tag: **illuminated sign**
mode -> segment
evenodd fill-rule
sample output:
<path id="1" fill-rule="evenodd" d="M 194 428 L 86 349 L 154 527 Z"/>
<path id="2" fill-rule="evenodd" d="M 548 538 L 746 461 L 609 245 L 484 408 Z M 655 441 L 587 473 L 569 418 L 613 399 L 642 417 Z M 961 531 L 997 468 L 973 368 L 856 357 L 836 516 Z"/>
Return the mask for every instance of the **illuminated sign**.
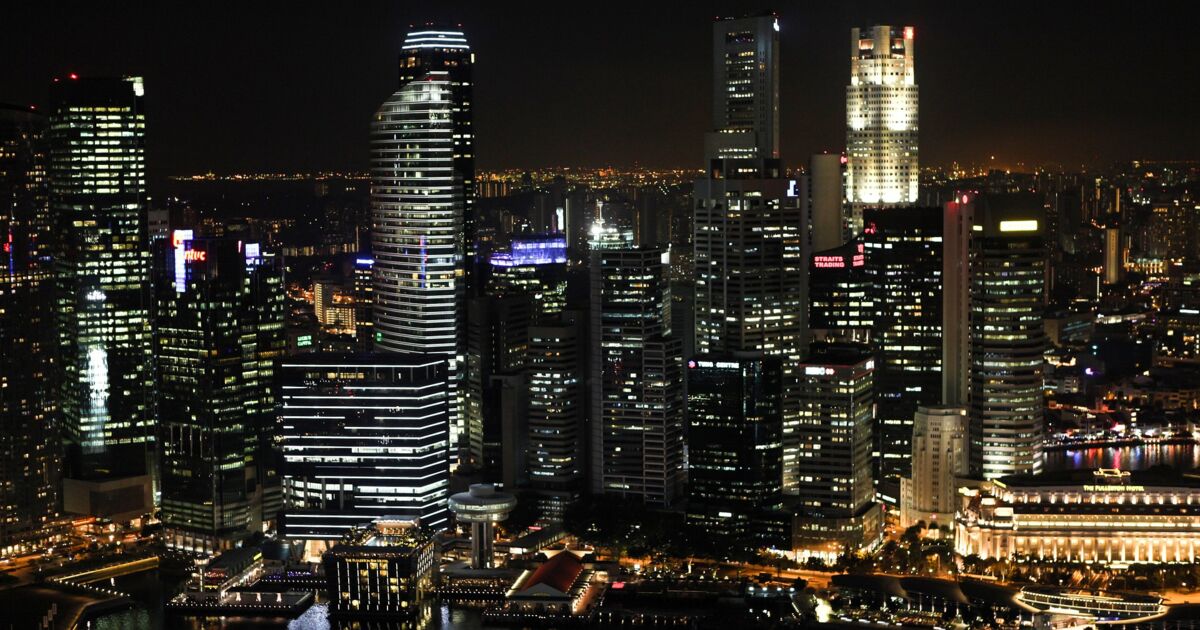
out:
<path id="1" fill-rule="evenodd" d="M 188 244 L 193 238 L 194 234 L 192 230 L 173 230 L 171 241 L 174 252 L 174 285 L 177 293 L 182 293 L 186 291 L 187 270 L 186 267 L 186 253 Z"/>
<path id="2" fill-rule="evenodd" d="M 311 346 L 313 342 L 313 338 L 312 335 L 302 335 L 297 337 L 296 342 L 297 347 L 304 347 Z"/>
<path id="3" fill-rule="evenodd" d="M 205 262 L 207 257 L 207 252 L 203 251 L 188 249 L 184 251 L 184 258 L 186 262 Z"/>
<path id="4" fill-rule="evenodd" d="M 1145 487 L 1140 485 L 1083 485 L 1084 491 L 1091 492 L 1141 492 L 1145 491 Z"/>
<path id="5" fill-rule="evenodd" d="M 1038 221 L 1034 220 L 1010 220 L 1006 221 L 1001 221 L 999 228 L 1001 232 L 1029 232 L 1038 230 Z"/>

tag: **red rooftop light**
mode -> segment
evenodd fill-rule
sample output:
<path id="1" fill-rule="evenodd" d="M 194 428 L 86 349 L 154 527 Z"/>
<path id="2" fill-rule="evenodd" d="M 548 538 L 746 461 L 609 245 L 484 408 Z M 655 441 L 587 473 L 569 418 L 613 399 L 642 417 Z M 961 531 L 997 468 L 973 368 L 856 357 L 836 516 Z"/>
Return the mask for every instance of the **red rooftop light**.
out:
<path id="1" fill-rule="evenodd" d="M 75 73 L 70 73 L 69 76 L 70 79 L 74 80 L 78 80 L 79 76 Z"/>

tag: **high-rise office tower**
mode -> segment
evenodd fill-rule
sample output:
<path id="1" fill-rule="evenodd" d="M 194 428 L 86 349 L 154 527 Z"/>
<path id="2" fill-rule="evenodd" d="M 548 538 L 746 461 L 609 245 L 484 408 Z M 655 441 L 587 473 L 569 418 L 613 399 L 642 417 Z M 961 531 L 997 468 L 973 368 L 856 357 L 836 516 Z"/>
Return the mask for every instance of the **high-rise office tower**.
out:
<path id="1" fill-rule="evenodd" d="M 1043 322 L 1045 283 L 1045 248 L 1042 235 L 1044 209 L 1041 198 L 1032 192 L 1001 195 L 983 195 L 975 199 L 970 249 L 969 312 L 969 402 L 972 475 L 990 479 L 1011 474 L 1027 474 L 1041 472 L 1044 429 L 1043 368 L 1046 340 Z"/>
<path id="2" fill-rule="evenodd" d="M 874 391 L 875 361 L 866 347 L 850 344 L 817 345 L 800 366 L 800 423 L 798 433 L 799 457 L 793 526 L 793 548 L 824 558 L 836 557 L 848 544 L 853 550 L 872 544 L 881 532 L 881 511 L 875 501 L 871 452 L 874 415 Z"/>
<path id="3" fill-rule="evenodd" d="M 261 250 L 258 243 L 245 243 L 233 237 L 195 238 L 192 230 L 175 230 L 157 283 L 156 338 L 159 397 L 158 435 L 160 456 L 161 517 L 168 547 L 209 553 L 234 547 L 275 519 L 280 502 L 279 472 L 273 447 L 277 397 L 274 367 L 285 351 L 283 260 Z"/>
<path id="4" fill-rule="evenodd" d="M 773 14 L 738 18 L 718 18 L 713 25 L 713 83 L 712 103 L 713 131 L 709 136 L 706 149 L 708 157 L 779 159 L 779 21 Z"/>
<path id="5" fill-rule="evenodd" d="M 956 478 L 968 476 L 968 431 L 967 410 L 963 407 L 921 406 L 914 415 L 912 430 L 911 475 L 902 478 L 901 527 L 906 528 L 922 521 L 929 527 L 943 526 L 952 527 L 958 500 Z"/>
<path id="6" fill-rule="evenodd" d="M 846 227 L 843 211 L 843 201 L 845 197 L 843 189 L 843 174 L 847 158 L 838 154 L 815 154 L 810 158 L 809 169 L 804 178 L 805 190 L 802 196 L 807 208 L 806 219 L 811 228 L 810 239 L 810 251 L 817 252 L 836 248 L 846 241 Z"/>
<path id="7" fill-rule="evenodd" d="M 318 555 L 329 542 L 342 538 L 350 528 L 379 520 L 413 520 L 435 531 L 448 524 L 449 467 L 445 455 L 449 440 L 447 417 L 446 366 L 445 358 L 377 353 L 365 355 L 313 354 L 281 362 L 282 444 L 284 460 L 285 534 L 288 539 L 305 541 L 308 556 Z"/>
<path id="8" fill-rule="evenodd" d="M 520 294 L 488 295 L 469 299 L 467 358 L 464 378 L 466 427 L 469 438 L 463 450 L 467 454 L 466 461 L 491 473 L 497 472 L 503 465 L 502 451 L 504 434 L 502 420 L 508 376 L 519 375 L 524 372 L 529 329 L 533 308 L 532 297 Z"/>
<path id="9" fill-rule="evenodd" d="M 49 254 L 51 235 L 47 206 L 43 136 L 47 119 L 27 108 L 0 104 L 0 248 L 0 365 L 0 515 L 0 557 L 31 551 L 47 533 L 47 526 L 56 513 L 59 493 L 60 457 L 54 422 L 56 398 L 53 388 L 54 329 L 53 324 L 54 287 Z"/>
<path id="10" fill-rule="evenodd" d="M 445 359 L 449 365 L 448 378 L 451 457 L 455 459 L 471 440 L 460 403 L 466 320 L 463 249 L 464 185 L 455 154 L 455 79 L 445 69 L 431 69 L 403 84 L 379 109 L 371 126 L 371 193 L 373 224 L 375 349 L 382 352 L 424 355 Z"/>
<path id="11" fill-rule="evenodd" d="M 945 406 L 966 406 L 969 398 L 969 359 L 970 343 L 969 330 L 971 241 L 975 207 L 971 195 L 960 194 L 952 201 L 945 204 L 943 210 L 943 304 L 942 399 Z"/>
<path id="12" fill-rule="evenodd" d="M 902 208 L 869 208 L 863 211 L 864 225 L 860 238 L 866 250 L 866 266 L 874 292 L 875 313 L 871 341 L 877 359 L 875 377 L 877 409 L 875 437 L 876 477 L 880 499 L 892 506 L 899 505 L 899 478 L 908 473 L 913 416 L 918 406 L 941 404 L 942 320 L 943 213 L 941 207 L 906 207 Z"/>
<path id="13" fill-rule="evenodd" d="M 450 147 L 454 173 L 461 188 L 462 212 L 462 236 L 465 258 L 464 270 L 469 288 L 476 284 L 473 277 L 478 266 L 476 236 L 478 218 L 475 208 L 476 191 L 475 172 L 474 137 L 472 121 L 473 93 L 472 70 L 475 58 L 460 26 L 425 25 L 413 28 L 407 33 L 399 60 L 399 84 L 401 88 L 416 81 L 426 80 L 427 75 L 438 72 L 440 78 L 445 80 L 450 104 Z"/>
<path id="14" fill-rule="evenodd" d="M 508 250 L 492 253 L 489 259 L 490 273 L 486 290 L 489 295 L 524 295 L 530 297 L 534 306 L 533 319 L 541 321 L 553 320 L 566 309 L 567 269 L 567 237 L 561 234 L 514 237 Z"/>
<path id="15" fill-rule="evenodd" d="M 747 353 L 726 355 L 700 355 L 688 361 L 686 370 L 689 450 L 689 495 L 687 518 L 690 525 L 705 532 L 705 537 L 719 541 L 720 548 L 750 549 L 788 547 L 786 520 L 782 516 L 782 363 L 779 358 Z"/>
<path id="16" fill-rule="evenodd" d="M 880 25 L 865 29 L 853 28 L 851 32 L 850 82 L 847 88 L 847 199 L 854 211 L 852 230 L 856 234 L 861 227 L 861 211 L 862 206 L 916 203 L 918 191 L 918 89 L 915 79 L 914 58 L 914 29 L 910 26 L 900 28 L 887 25 Z"/>
<path id="17" fill-rule="evenodd" d="M 804 234 L 804 213 L 796 181 L 784 179 L 778 148 L 778 22 L 772 14 L 733 19 L 717 19 L 713 26 L 714 106 L 712 131 L 706 135 L 706 175 L 695 183 L 693 233 L 695 350 L 701 354 L 746 351 L 761 352 L 784 359 L 785 487 L 791 488 L 797 446 L 789 440 L 796 428 L 795 377 L 791 366 L 801 358 L 807 312 L 805 283 L 807 240 Z"/>
<path id="18" fill-rule="evenodd" d="M 527 366 L 528 402 L 527 474 L 529 486 L 535 491 L 543 519 L 553 522 L 560 522 L 566 509 L 580 497 L 584 489 L 586 465 L 585 458 L 585 421 L 586 415 L 584 391 L 586 384 L 583 324 L 581 313 L 567 312 L 558 322 L 541 324 L 530 328 Z"/>
<path id="19" fill-rule="evenodd" d="M 809 265 L 809 312 L 808 321 L 810 333 L 816 341 L 841 341 L 867 343 L 871 339 L 879 311 L 873 277 L 868 266 L 866 249 L 861 241 L 851 241 L 830 250 L 817 251 L 812 255 Z"/>
<path id="20" fill-rule="evenodd" d="M 360 256 L 355 259 L 353 270 L 353 293 L 355 313 L 355 334 L 359 350 L 363 352 L 369 352 L 373 346 L 374 332 L 373 317 L 374 305 L 373 258 Z"/>
<path id="21" fill-rule="evenodd" d="M 681 343 L 671 330 L 670 296 L 666 253 L 663 249 L 634 246 L 632 231 L 606 227 L 595 236 L 590 267 L 591 278 L 592 428 L 592 490 L 596 493 L 608 493 L 638 498 L 650 505 L 670 505 L 681 496 L 686 472 L 684 468 L 684 423 L 682 403 Z"/>
<path id="22" fill-rule="evenodd" d="M 122 520 L 150 512 L 150 443 L 153 435 L 154 405 L 150 262 L 147 243 L 143 89 L 142 78 L 79 78 L 75 74 L 53 83 L 47 144 L 49 159 L 50 204 L 57 242 L 54 259 L 57 293 L 58 379 L 67 457 L 63 507 L 70 512 L 100 515 Z"/>

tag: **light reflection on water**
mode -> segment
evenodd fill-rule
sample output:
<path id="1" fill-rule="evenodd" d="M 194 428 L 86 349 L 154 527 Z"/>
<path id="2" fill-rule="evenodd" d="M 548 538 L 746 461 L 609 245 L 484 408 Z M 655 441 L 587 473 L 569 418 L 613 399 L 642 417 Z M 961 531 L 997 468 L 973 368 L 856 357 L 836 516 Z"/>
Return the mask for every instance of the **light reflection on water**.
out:
<path id="1" fill-rule="evenodd" d="M 329 623 L 324 604 L 314 605 L 297 619 L 243 618 L 173 620 L 169 626 L 165 621 L 162 604 L 164 591 L 172 590 L 160 582 L 159 572 L 155 571 L 117 579 L 116 588 L 132 594 L 140 604 L 133 608 L 108 614 L 88 624 L 89 630 L 159 630 L 179 628 L 190 630 L 246 630 L 250 629 L 299 630 L 410 630 L 412 626 L 397 622 L 376 621 Z M 1044 458 L 1046 471 L 1105 468 L 1142 469 L 1161 464 L 1170 465 L 1180 470 L 1200 470 L 1200 448 L 1193 445 L 1143 445 L 1136 446 L 1096 448 L 1046 452 Z M 429 621 L 421 630 L 479 630 L 483 628 L 479 611 L 439 605 L 430 612 Z"/>
<path id="2" fill-rule="evenodd" d="M 1139 470 L 1162 464 L 1169 465 L 1179 470 L 1191 470 L 1200 469 L 1200 449 L 1193 445 L 1170 445 L 1157 444 L 1151 445 L 1097 448 L 1059 451 L 1047 451 L 1044 456 L 1046 471 L 1106 468 L 1119 468 L 1125 470 Z"/>
<path id="3" fill-rule="evenodd" d="M 162 584 L 166 579 L 155 571 L 116 579 L 116 588 L 132 595 L 139 603 L 134 608 L 108 613 L 86 625 L 89 630 L 246 630 L 254 629 L 279 630 L 479 630 L 483 628 L 479 610 L 452 608 L 447 605 L 430 605 L 426 623 L 416 627 L 408 623 L 385 621 L 352 621 L 331 623 L 327 618 L 327 610 L 325 604 L 316 604 L 295 619 L 234 617 L 199 619 L 195 618 L 165 617 L 162 604 L 164 592 L 172 592 L 172 584 Z"/>

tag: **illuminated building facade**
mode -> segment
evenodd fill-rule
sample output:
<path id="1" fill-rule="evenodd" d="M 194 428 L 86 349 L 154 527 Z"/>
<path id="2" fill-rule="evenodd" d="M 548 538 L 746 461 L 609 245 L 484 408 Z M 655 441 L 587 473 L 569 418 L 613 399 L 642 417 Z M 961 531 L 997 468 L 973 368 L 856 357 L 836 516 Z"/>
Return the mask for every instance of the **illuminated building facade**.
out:
<path id="1" fill-rule="evenodd" d="M 449 102 L 450 142 L 449 147 L 457 182 L 461 188 L 463 243 L 466 263 L 464 267 L 468 286 L 474 286 L 475 262 L 477 251 L 476 236 L 478 219 L 475 208 L 476 193 L 474 143 L 472 118 L 473 96 L 472 72 L 474 57 L 463 31 L 458 27 L 428 25 L 417 27 L 407 33 L 399 60 L 399 85 L 403 88 L 417 81 L 425 80 L 427 75 L 437 72 L 440 80 L 444 80 Z"/>
<path id="2" fill-rule="evenodd" d="M 353 270 L 353 297 L 355 313 L 355 334 L 359 351 L 368 352 L 372 349 L 374 336 L 373 314 L 374 308 L 374 294 L 373 271 L 374 262 L 372 258 L 359 256 L 355 260 Z"/>
<path id="3" fill-rule="evenodd" d="M 1200 478 L 1167 470 L 1128 471 L 1099 469 L 1010 476 L 994 480 L 981 488 L 962 491 L 956 523 L 956 551 L 965 556 L 974 554 L 984 559 L 1034 559 L 1048 561 L 1099 563 L 1110 567 L 1162 563 L 1196 563 L 1200 542 L 1195 533 L 1200 526 Z"/>
<path id="4" fill-rule="evenodd" d="M 49 224 L 43 136 L 47 123 L 45 117 L 24 108 L 0 104 L 0 297 L 0 402 L 0 515 L 0 557 L 31 551 L 46 535 L 45 528 L 56 513 L 59 493 L 60 458 L 53 422 L 57 407 L 52 378 L 54 342 L 53 310 L 54 286 L 49 254 L 52 234 Z"/>
<path id="5" fill-rule="evenodd" d="M 731 548 L 751 549 L 787 546 L 786 527 L 782 516 L 782 366 L 779 358 L 759 355 L 700 355 L 688 361 L 686 369 L 689 449 L 688 473 L 689 489 L 687 520 L 690 526 Z"/>
<path id="6" fill-rule="evenodd" d="M 540 505 L 543 519 L 560 523 L 567 507 L 579 499 L 585 487 L 585 405 L 584 338 L 582 318 L 569 312 L 560 322 L 532 326 L 529 331 L 527 376 L 528 390 L 528 481 Z"/>
<path id="7" fill-rule="evenodd" d="M 161 513 L 167 546 L 208 553 L 234 547 L 275 520 L 281 503 L 279 470 L 273 447 L 277 398 L 275 366 L 285 349 L 283 269 L 281 257 L 261 251 L 258 243 L 245 243 L 232 237 L 193 238 L 193 230 L 174 230 L 164 276 L 157 279 L 156 343 L 158 371 Z"/>
<path id="8" fill-rule="evenodd" d="M 958 499 L 956 479 L 968 475 L 968 435 L 967 412 L 963 407 L 922 407 L 918 408 L 913 417 L 911 448 L 911 474 L 901 479 L 901 527 L 906 528 L 923 521 L 928 527 L 952 526 Z"/>
<path id="9" fill-rule="evenodd" d="M 489 295 L 525 295 L 531 298 L 534 309 L 533 318 L 538 321 L 552 320 L 566 309 L 566 288 L 567 238 L 560 233 L 534 236 L 513 238 L 509 250 L 490 254 L 490 275 L 486 290 Z"/>
<path id="10" fill-rule="evenodd" d="M 146 211 L 143 88 L 142 78 L 79 78 L 75 75 L 54 82 L 47 139 L 50 204 L 57 242 L 54 255 L 60 392 L 63 436 L 67 452 L 64 508 L 71 513 L 132 516 L 150 511 L 150 445 L 154 432 L 154 377 L 150 309 L 152 304 Z M 103 487 L 88 484 L 107 480 Z"/>
<path id="11" fill-rule="evenodd" d="M 335 617 L 369 617 L 378 616 L 429 622 L 430 611 L 421 606 L 434 592 L 433 576 L 436 559 L 433 538 L 409 521 L 378 521 L 350 533 L 341 543 L 324 553 L 322 559 L 330 601 L 330 614 Z"/>
<path id="12" fill-rule="evenodd" d="M 282 430 L 286 538 L 308 542 L 311 550 L 345 535 L 350 528 L 381 519 L 419 520 L 421 526 L 441 531 L 448 523 L 449 466 L 444 456 L 449 441 L 445 383 L 446 360 L 421 355 L 364 354 L 360 355 L 312 354 L 281 362 Z"/>
<path id="13" fill-rule="evenodd" d="M 432 70 L 407 82 L 380 107 L 371 126 L 371 198 L 373 213 L 372 248 L 374 256 L 374 350 L 391 353 L 427 355 L 447 360 L 449 367 L 447 378 L 450 406 L 450 449 L 454 455 L 472 441 L 460 406 L 462 362 L 465 351 L 465 308 L 462 174 L 456 170 L 453 78 L 445 70 Z"/>
<path id="14" fill-rule="evenodd" d="M 874 545 L 881 531 L 880 509 L 874 498 L 872 459 L 872 434 L 875 410 L 874 399 L 875 360 L 865 347 L 853 344 L 832 344 L 818 347 L 799 365 L 800 391 L 799 460 L 793 524 L 793 548 L 821 557 L 836 557 L 846 545 L 856 549 Z"/>
<path id="15" fill-rule="evenodd" d="M 1042 466 L 1042 442 L 1044 434 L 1043 354 L 1047 344 L 1043 323 L 1046 255 L 1042 235 L 1044 221 L 1042 201 L 1036 194 L 983 195 L 974 199 L 969 252 L 969 403 L 971 438 L 971 474 L 990 480 L 1004 475 L 1039 473 Z"/>
<path id="16" fill-rule="evenodd" d="M 805 222 L 798 181 L 785 179 L 779 158 L 779 81 L 778 21 L 772 14 L 733 19 L 717 19 L 713 25 L 713 128 L 705 140 L 706 175 L 695 182 L 692 234 L 694 279 L 695 347 L 696 353 L 759 352 L 783 359 L 784 375 L 785 489 L 794 487 L 796 445 L 788 439 L 796 430 L 796 379 L 792 366 L 801 358 L 807 312 Z"/>
<path id="17" fill-rule="evenodd" d="M 632 232 L 605 227 L 594 239 L 590 271 L 591 275 L 592 431 L 592 491 L 636 498 L 650 505 L 671 506 L 682 494 L 686 471 L 684 467 L 684 417 L 682 401 L 681 342 L 672 332 L 667 257 L 663 249 L 634 246 Z"/>
<path id="18" fill-rule="evenodd" d="M 867 342 L 870 338 L 877 314 L 874 279 L 867 265 L 867 252 L 862 242 L 852 241 L 833 249 L 815 252 L 810 259 L 808 284 L 809 288 L 809 330 L 814 339 Z"/>
<path id="19" fill-rule="evenodd" d="M 866 251 L 866 265 L 874 292 L 874 316 L 871 339 L 877 361 L 875 386 L 877 406 L 875 437 L 876 479 L 879 498 L 895 508 L 899 503 L 899 479 L 909 472 L 914 413 L 920 405 L 936 405 L 942 402 L 942 321 L 943 209 L 936 207 L 868 208 L 863 211 L 864 227 L 859 239 Z"/>
<path id="20" fill-rule="evenodd" d="M 916 203 L 918 190 L 918 89 L 915 79 L 914 46 L 914 29 L 910 26 L 900 28 L 887 25 L 879 25 L 867 29 L 851 28 L 850 83 L 847 89 L 847 198 L 852 207 Z M 860 216 L 854 220 L 855 234 L 861 225 Z"/>

